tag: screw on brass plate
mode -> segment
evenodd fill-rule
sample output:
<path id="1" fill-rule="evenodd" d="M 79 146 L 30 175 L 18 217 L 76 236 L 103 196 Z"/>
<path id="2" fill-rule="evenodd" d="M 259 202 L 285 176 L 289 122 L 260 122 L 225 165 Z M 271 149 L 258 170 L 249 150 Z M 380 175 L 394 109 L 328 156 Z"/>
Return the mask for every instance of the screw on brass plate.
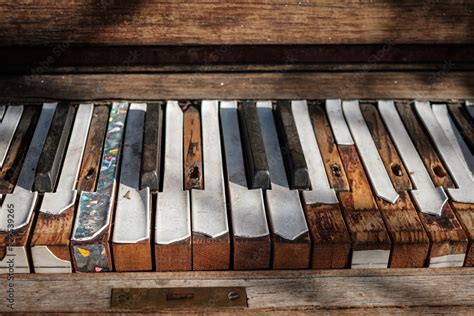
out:
<path id="1" fill-rule="evenodd" d="M 117 300 L 118 302 L 124 304 L 122 303 L 126 303 L 128 302 L 130 298 L 128 294 L 124 293 L 123 293 L 119 295 L 118 294 Z"/>
<path id="2" fill-rule="evenodd" d="M 232 301 L 234 301 L 238 299 L 239 299 L 240 295 L 238 293 L 234 292 L 229 292 L 228 295 L 228 299 Z"/>

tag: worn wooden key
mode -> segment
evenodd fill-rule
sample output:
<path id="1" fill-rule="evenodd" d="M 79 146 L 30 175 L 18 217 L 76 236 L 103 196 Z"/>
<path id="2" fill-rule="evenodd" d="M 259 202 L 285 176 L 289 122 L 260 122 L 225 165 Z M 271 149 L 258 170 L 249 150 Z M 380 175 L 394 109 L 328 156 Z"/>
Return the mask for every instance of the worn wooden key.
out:
<path id="1" fill-rule="evenodd" d="M 203 172 L 203 167 L 201 129 L 201 120 L 199 110 L 196 104 L 192 103 L 186 103 L 182 105 L 184 113 L 184 140 L 183 144 L 184 148 L 184 177 L 185 189 L 189 190 L 194 189 L 204 189 Z"/>
<path id="2" fill-rule="evenodd" d="M 437 149 L 452 177 L 457 187 L 448 189 L 448 193 L 451 199 L 451 205 L 459 219 L 465 230 L 469 239 L 469 247 L 467 251 L 466 265 L 471 266 L 474 264 L 473 244 L 474 236 L 474 180 L 472 172 L 468 167 L 467 162 L 463 156 L 456 150 L 456 146 L 453 143 L 456 136 L 448 131 L 444 130 L 442 125 L 437 120 L 434 109 L 432 109 L 429 102 L 415 102 L 415 108 L 419 114 L 421 120 L 428 131 Z"/>
<path id="3" fill-rule="evenodd" d="M 366 104 L 365 110 L 371 114 L 371 123 L 367 124 L 360 109 L 358 101 L 343 101 L 343 112 L 370 181 L 378 207 L 381 213 L 392 242 L 392 246 L 389 267 L 399 268 L 422 267 L 428 255 L 429 247 L 429 239 L 408 194 L 404 189 L 406 181 L 397 182 L 392 180 L 400 177 L 393 172 L 405 170 L 401 168 L 392 168 L 396 166 L 403 166 L 388 135 L 383 128 L 383 124 L 375 108 L 371 104 Z M 373 127 L 371 135 L 368 125 Z M 373 137 L 374 132 L 380 137 Z"/>
<path id="4" fill-rule="evenodd" d="M 17 184 L 12 193 L 5 196 L 0 211 L 0 257 L 2 258 L 0 264 L 0 273 L 8 273 L 10 264 L 13 260 L 16 273 L 30 273 L 30 266 L 27 251 L 27 245 L 29 236 L 33 221 L 34 213 L 38 197 L 38 192 L 32 192 L 34 182 L 35 172 L 38 163 L 42 148 L 45 142 L 52 120 L 56 107 L 57 103 L 47 103 L 43 105 L 41 114 L 19 176 Z"/>
<path id="5" fill-rule="evenodd" d="M 233 248 L 234 252 L 233 261 L 233 268 L 236 270 L 247 270 L 266 269 L 270 268 L 271 250 L 270 238 L 263 197 L 263 193 L 261 189 L 249 189 L 245 170 L 242 141 L 240 136 L 237 105 L 237 101 L 220 101 L 220 115 L 225 153 L 226 168 L 227 174 L 227 185 L 230 203 L 229 208 L 231 217 L 233 236 Z"/>
<path id="6" fill-rule="evenodd" d="M 81 192 L 78 210 L 74 226 L 71 241 L 72 254 L 75 270 L 78 272 L 91 272 L 112 271 L 112 256 L 109 243 L 111 232 L 111 222 L 113 215 L 113 206 L 116 195 L 116 184 L 124 131 L 124 127 L 128 109 L 128 103 L 122 102 L 114 102 L 110 114 L 102 157 L 101 168 L 98 180 L 97 187 L 95 192 Z"/>
<path id="7" fill-rule="evenodd" d="M 144 131 L 143 140 L 143 152 L 141 172 L 141 188 L 143 189 L 148 187 L 152 193 L 158 192 L 160 188 L 161 157 L 162 139 L 163 115 L 163 104 L 159 103 L 150 103 L 147 107 Z"/>
<path id="8" fill-rule="evenodd" d="M 421 157 L 427 153 L 431 155 L 436 154 L 433 149 L 426 146 L 428 139 L 426 135 L 418 133 L 409 135 L 409 129 L 406 129 L 393 101 L 378 101 L 378 108 L 382 118 L 401 157 L 413 183 L 414 189 L 410 190 L 410 194 L 419 212 L 419 216 L 424 226 L 430 240 L 430 252 L 427 259 L 429 267 L 459 266 L 463 263 L 467 246 L 467 238 L 461 226 L 449 204 L 443 188 L 435 186 L 434 182 L 436 178 L 431 178 L 427 170 L 431 165 L 426 168 Z M 421 147 L 414 144 L 423 144 Z"/>
<path id="9" fill-rule="evenodd" d="M 143 129 L 147 107 L 146 103 L 131 103 L 129 110 L 125 133 L 121 166 L 121 171 L 119 188 L 117 200 L 112 242 L 113 242 L 114 265 L 116 271 L 146 271 L 152 269 L 152 254 L 150 241 L 151 229 L 151 196 L 149 187 L 140 190 L 140 173 L 143 138 Z"/>
<path id="10" fill-rule="evenodd" d="M 326 100 L 326 111 L 350 185 L 351 192 L 339 192 L 339 197 L 344 216 L 351 236 L 353 249 L 351 267 L 354 268 L 386 268 L 389 262 L 391 242 L 383 221 L 382 216 L 374 199 L 369 182 L 358 154 L 348 127 L 344 118 L 341 102 L 340 100 Z"/>
<path id="11" fill-rule="evenodd" d="M 11 144 L 14 137 L 14 134 L 18 126 L 22 116 L 24 108 L 22 104 L 17 106 L 9 106 L 4 115 L 4 119 L 0 121 L 0 169 L 2 169 L 4 163 Z"/>
<path id="12" fill-rule="evenodd" d="M 35 190 L 42 193 L 54 191 L 61 167 L 69 138 L 69 135 L 74 121 L 75 111 L 75 107 L 64 103 L 60 103 L 57 109 L 42 152 L 36 173 L 35 184 Z"/>
<path id="13" fill-rule="evenodd" d="M 202 124 L 203 162 L 205 169 L 204 176 L 205 190 L 192 190 L 191 194 L 192 204 L 192 233 L 193 253 L 193 270 L 224 270 L 229 269 L 230 263 L 230 241 L 225 192 L 219 122 L 219 115 L 218 102 L 206 100 L 202 102 L 201 109 Z"/>
<path id="14" fill-rule="evenodd" d="M 313 249 L 311 264 L 313 269 L 325 269 L 344 268 L 348 266 L 349 262 L 351 243 L 350 237 L 348 231 L 344 222 L 335 190 L 331 188 L 324 165 L 321 153 L 317 143 L 311 122 L 306 101 L 291 101 L 291 109 L 308 169 L 311 186 L 311 190 L 303 191 L 304 209 L 311 236 Z"/>
<path id="15" fill-rule="evenodd" d="M 184 189 L 183 178 L 183 112 L 176 101 L 168 101 L 166 107 L 165 139 L 163 177 L 163 190 L 157 196 L 157 201 L 155 227 L 155 263 L 157 271 L 183 271 L 192 269 L 191 226 L 191 216 L 189 191 Z"/>
<path id="16" fill-rule="evenodd" d="M 294 189 L 306 189 L 310 188 L 308 170 L 296 127 L 291 110 L 291 101 L 278 101 L 275 111 L 275 120 L 280 136 L 280 145 L 286 164 L 285 164 L 291 188 Z"/>
<path id="17" fill-rule="evenodd" d="M 307 224 L 297 190 L 290 190 L 285 170 L 284 164 L 274 120 L 272 102 L 262 101 L 264 102 L 257 102 L 257 111 L 265 147 L 269 167 L 271 183 L 271 189 L 264 192 L 265 196 L 271 231 L 271 237 L 273 249 L 272 265 L 273 269 L 304 269 L 309 267 L 311 248 L 311 243 Z"/>
<path id="18" fill-rule="evenodd" d="M 410 103 L 404 102 L 397 102 L 395 105 L 406 129 L 410 135 L 413 143 L 418 150 L 423 153 L 421 156 L 422 161 L 435 186 L 441 186 L 443 189 L 454 188 L 454 184 L 451 178 L 440 159 L 428 140 L 428 139 L 422 125 L 421 125 L 411 107 Z"/>
<path id="19" fill-rule="evenodd" d="M 241 133 L 243 141 L 243 147 L 245 158 L 245 162 L 247 173 L 249 188 L 254 189 L 270 189 L 270 179 L 267 159 L 263 142 L 261 130 L 257 115 L 256 104 L 254 101 L 242 101 L 239 105 L 239 117 L 241 128 Z"/>
<path id="20" fill-rule="evenodd" d="M 11 193 L 16 184 L 26 154 L 32 138 L 39 115 L 39 110 L 40 106 L 26 106 L 21 119 L 16 130 L 7 155 L 0 172 L 0 195 Z"/>
<path id="21" fill-rule="evenodd" d="M 34 268 L 36 273 L 63 273 L 72 272 L 71 256 L 69 246 L 69 242 L 75 210 L 75 205 L 77 196 L 76 185 L 93 111 L 93 104 L 80 104 L 78 109 L 64 161 L 56 191 L 45 193 L 39 209 L 38 216 L 32 237 L 31 246 L 31 251 Z"/>
<path id="22" fill-rule="evenodd" d="M 456 124 L 459 126 L 459 130 L 466 142 L 472 153 L 474 153 L 474 120 L 463 106 L 462 104 L 449 104 L 449 110 L 451 115 Z"/>
<path id="23" fill-rule="evenodd" d="M 465 166 L 468 171 L 473 175 L 474 173 L 474 154 L 470 150 L 466 142 L 452 118 L 448 110 L 448 106 L 445 104 L 432 104 L 432 110 L 434 115 L 439 125 L 442 129 L 456 153 L 461 159 L 460 159 Z"/>
<path id="24" fill-rule="evenodd" d="M 327 175 L 331 186 L 336 192 L 345 191 L 350 191 L 350 189 L 346 174 L 333 136 L 331 130 L 325 111 L 322 105 L 313 103 L 309 103 L 309 108 L 310 118 L 312 122 L 319 149 L 320 149 Z"/>

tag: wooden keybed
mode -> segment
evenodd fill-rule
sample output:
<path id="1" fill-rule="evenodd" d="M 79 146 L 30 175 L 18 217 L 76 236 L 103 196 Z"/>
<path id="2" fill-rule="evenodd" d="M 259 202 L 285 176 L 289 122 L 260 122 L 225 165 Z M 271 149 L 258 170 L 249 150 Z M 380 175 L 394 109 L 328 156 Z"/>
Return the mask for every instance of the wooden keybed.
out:
<path id="1" fill-rule="evenodd" d="M 1 102 L 39 103 L 60 100 L 78 102 L 120 100 L 138 101 L 223 99 L 286 100 L 298 99 L 321 100 L 334 98 L 376 101 L 380 99 L 445 101 L 474 100 L 472 5 L 450 1 L 395 4 L 385 1 L 369 4 L 357 0 L 337 6 L 323 1 L 289 4 L 259 2 L 240 4 L 154 2 L 131 4 L 108 2 L 89 4 L 79 0 L 68 4 L 2 3 L 0 35 Z M 173 273 L 151 272 L 129 274 L 114 272 L 102 275 L 66 274 L 54 276 L 44 275 L 15 275 L 16 311 L 85 312 L 109 312 L 110 288 L 125 287 L 159 287 L 208 286 L 246 286 L 248 295 L 248 307 L 238 312 L 298 310 L 302 311 L 395 312 L 403 308 L 417 312 L 469 312 L 472 308 L 470 298 L 474 292 L 472 268 L 425 269 L 406 269 L 306 271 L 202 272 Z M 348 288 L 365 300 L 343 295 Z M 390 287 L 391 291 L 381 291 L 381 285 Z M 82 295 L 81 304 L 75 297 Z M 9 311 L 5 304 L 0 310 Z M 220 309 L 206 309 L 216 313 Z"/>

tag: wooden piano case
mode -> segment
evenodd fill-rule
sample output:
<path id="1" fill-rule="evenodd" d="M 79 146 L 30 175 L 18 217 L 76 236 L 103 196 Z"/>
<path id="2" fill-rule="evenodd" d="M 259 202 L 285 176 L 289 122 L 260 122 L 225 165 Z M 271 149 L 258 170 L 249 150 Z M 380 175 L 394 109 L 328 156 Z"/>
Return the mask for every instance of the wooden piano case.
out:
<path id="1" fill-rule="evenodd" d="M 12 2 L 0 0 L 0 102 L 34 103 L 50 100 L 116 100 L 273 99 L 324 99 L 328 98 L 461 100 L 474 99 L 474 4 L 470 1 L 355 1 L 335 2 L 322 0 L 289 2 L 285 1 L 204 2 L 198 1 L 22 1 Z M 285 314 L 289 311 L 304 313 L 389 313 L 408 312 L 473 313 L 474 269 L 468 268 L 426 269 L 329 270 L 222 272 L 63 274 L 54 275 L 16 274 L 11 281 L 6 274 L 1 276 L 3 298 L 9 281 L 14 283 L 14 310 L 10 309 L 4 298 L 0 312 L 106 313 L 115 312 L 139 312 L 144 310 L 111 309 L 111 288 L 133 288 L 242 286 L 247 290 L 247 307 L 159 310 L 163 312 L 191 312 L 232 313 L 273 312 Z"/>

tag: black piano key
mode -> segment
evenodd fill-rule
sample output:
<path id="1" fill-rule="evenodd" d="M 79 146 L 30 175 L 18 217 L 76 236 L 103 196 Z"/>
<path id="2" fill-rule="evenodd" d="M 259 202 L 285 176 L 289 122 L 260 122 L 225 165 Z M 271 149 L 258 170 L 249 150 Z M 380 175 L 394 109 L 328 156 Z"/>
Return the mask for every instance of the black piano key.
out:
<path id="1" fill-rule="evenodd" d="M 149 187 L 152 192 L 158 192 L 160 185 L 160 177 L 161 155 L 162 140 L 163 118 L 163 104 L 159 103 L 160 104 L 148 104 L 147 108 L 144 131 L 143 148 L 141 179 L 141 189 Z"/>
<path id="2" fill-rule="evenodd" d="M 280 144 L 285 162 L 289 181 L 291 189 L 310 189 L 310 182 L 306 162 L 299 138 L 298 133 L 293 117 L 291 109 L 291 101 L 279 101 L 275 110 L 275 121 L 277 125 L 280 137 Z"/>
<path id="3" fill-rule="evenodd" d="M 50 192 L 54 191 L 56 185 L 68 142 L 70 133 L 73 125 L 76 107 L 61 102 L 57 107 L 43 150 L 41 154 L 36 173 L 35 182 L 35 191 L 42 192 Z"/>
<path id="4" fill-rule="evenodd" d="M 243 150 L 245 158 L 245 163 L 247 172 L 248 186 L 252 189 L 270 189 L 270 177 L 268 164 L 259 122 L 257 116 L 256 103 L 251 101 L 244 101 L 239 104 L 238 110 L 243 146 Z"/>

